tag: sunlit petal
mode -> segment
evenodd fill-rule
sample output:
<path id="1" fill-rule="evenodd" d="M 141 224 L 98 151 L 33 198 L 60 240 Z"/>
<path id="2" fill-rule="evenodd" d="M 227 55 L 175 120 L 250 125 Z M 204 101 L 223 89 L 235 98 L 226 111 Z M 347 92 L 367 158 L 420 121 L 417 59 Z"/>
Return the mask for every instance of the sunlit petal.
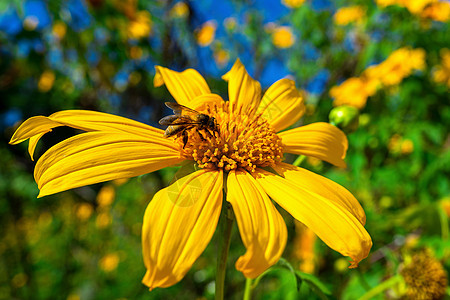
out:
<path id="1" fill-rule="evenodd" d="M 220 213 L 222 203 L 223 175 L 222 171 L 209 171 L 203 169 L 182 178 L 170 186 L 158 192 L 148 206 L 145 213 L 142 234 L 143 257 L 147 271 L 142 282 L 150 288 L 171 286 L 181 280 L 208 244 L 216 228 Z"/>
<path id="2" fill-rule="evenodd" d="M 361 223 L 352 213 L 342 206 L 309 189 L 304 189 L 297 185 L 279 176 L 263 170 L 259 169 L 252 174 L 261 185 L 268 195 L 296 219 L 303 223 L 313 231 L 331 248 L 339 252 L 345 256 L 349 256 L 353 260 L 350 267 L 356 267 L 361 260 L 367 257 L 372 245 L 372 241 L 369 235 Z"/>
<path id="3" fill-rule="evenodd" d="M 289 79 L 281 79 L 270 86 L 268 90 L 265 93 L 258 108 L 258 113 L 262 113 L 262 115 L 272 126 L 276 132 L 282 130 L 295 123 L 303 114 L 305 110 L 303 95 L 295 88 L 295 82 Z"/>
<path id="4" fill-rule="evenodd" d="M 183 161 L 179 156 L 179 152 L 173 147 L 167 146 L 166 139 L 154 137 L 150 139 L 126 133 L 110 132 L 90 132 L 77 135 L 58 143 L 43 154 L 36 164 L 34 175 L 40 191 L 39 197 L 78 187 L 115 179 L 128 178 L 148 173 Z"/>
<path id="5" fill-rule="evenodd" d="M 287 229 L 284 221 L 264 191 L 251 175 L 245 171 L 233 171 L 228 174 L 227 181 L 227 200 L 232 204 L 240 234 L 247 251 L 244 255 L 240 257 L 236 263 L 236 269 L 240 271 L 248 278 L 255 278 L 278 261 L 284 250 L 287 239 Z"/>
<path id="6" fill-rule="evenodd" d="M 205 112 L 208 105 L 210 108 L 217 107 L 222 107 L 224 100 L 219 95 L 215 94 L 204 94 L 195 98 L 189 103 L 188 107 L 198 111 Z"/>
<path id="7" fill-rule="evenodd" d="M 194 69 L 188 69 L 182 72 L 177 72 L 160 66 L 156 66 L 156 73 L 154 79 L 154 85 L 156 88 L 165 84 L 170 93 L 179 104 L 189 106 L 189 102 L 193 100 L 194 98 L 204 94 L 210 94 L 211 92 L 204 78 Z"/>
<path id="8" fill-rule="evenodd" d="M 228 82 L 228 88 L 229 100 L 233 106 L 239 111 L 246 114 L 250 115 L 256 112 L 257 109 L 261 100 L 261 87 L 260 83 L 252 78 L 247 72 L 244 66 L 239 59 L 237 59 L 231 70 L 221 77 Z"/>
<path id="9" fill-rule="evenodd" d="M 285 131 L 278 134 L 282 139 L 284 152 L 314 157 L 326 161 L 339 167 L 346 167 L 344 160 L 348 146 L 348 141 L 344 133 L 336 127 L 328 123 L 318 122 Z"/>
<path id="10" fill-rule="evenodd" d="M 39 116 L 31 117 L 22 123 L 11 138 L 10 144 L 17 144 L 27 139 L 30 139 L 29 148 L 29 152 L 32 159 L 34 151 L 38 141 L 45 133 L 49 132 L 54 128 L 61 126 L 66 126 L 87 131 L 116 131 L 129 133 L 151 138 L 155 136 L 162 136 L 164 131 L 130 119 L 114 115 L 100 112 L 81 110 L 67 110 L 54 113 L 50 117 Z M 167 143 L 169 146 L 169 139 Z"/>
<path id="11" fill-rule="evenodd" d="M 345 188 L 331 180 L 307 170 L 285 163 L 281 163 L 273 167 L 273 169 L 287 180 L 292 183 L 303 189 L 308 190 L 321 196 L 341 206 L 349 211 L 360 221 L 362 225 L 365 225 L 366 217 L 363 209 L 357 199 Z"/>

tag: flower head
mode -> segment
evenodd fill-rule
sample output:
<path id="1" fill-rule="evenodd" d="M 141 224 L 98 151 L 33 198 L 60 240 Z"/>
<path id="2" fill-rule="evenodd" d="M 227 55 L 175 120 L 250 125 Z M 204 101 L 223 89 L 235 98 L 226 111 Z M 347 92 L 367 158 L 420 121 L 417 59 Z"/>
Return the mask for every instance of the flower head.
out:
<path id="1" fill-rule="evenodd" d="M 435 258 L 430 251 L 424 250 L 413 255 L 404 265 L 400 272 L 404 279 L 407 287 L 406 290 L 406 296 L 410 299 L 442 299 L 445 294 L 448 283 L 447 275 L 440 261 Z"/>
<path id="2" fill-rule="evenodd" d="M 441 64 L 434 69 L 433 74 L 433 78 L 435 82 L 442 83 L 450 87 L 450 49 L 444 48 L 440 51 L 441 60 Z"/>
<path id="3" fill-rule="evenodd" d="M 340 167 L 345 167 L 344 159 L 348 142 L 342 131 L 327 123 L 316 123 L 280 132 L 296 122 L 304 112 L 304 99 L 292 80 L 282 79 L 273 84 L 263 95 L 260 84 L 249 76 L 241 62 L 237 60 L 231 70 L 222 77 L 228 84 L 229 101 L 225 101 L 218 95 L 212 94 L 204 78 L 193 69 L 177 72 L 161 67 L 156 67 L 155 86 L 165 85 L 178 103 L 216 120 L 217 124 L 214 130 L 196 126 L 185 128 L 169 138 L 164 138 L 164 131 L 127 119 L 107 114 L 87 111 L 62 111 L 47 117 L 39 116 L 28 119 L 18 128 L 11 141 L 12 145 L 30 138 L 29 151 L 32 156 L 37 142 L 43 134 L 58 126 L 69 126 L 87 131 L 57 144 L 45 153 L 36 164 L 35 177 L 42 196 L 93 183 L 140 175 L 183 162 L 195 163 L 199 169 L 183 177 L 156 193 L 145 212 L 142 233 L 143 256 L 147 271 L 143 281 L 150 289 L 170 286 L 181 280 L 208 244 L 216 228 L 222 206 L 224 190 L 226 191 L 226 199 L 232 206 L 242 240 L 247 250 L 236 262 L 236 268 L 249 278 L 254 278 L 277 262 L 283 252 L 287 238 L 287 230 L 283 219 L 274 206 L 270 198 L 308 227 L 333 249 L 352 258 L 351 268 L 368 255 L 372 242 L 364 227 L 365 215 L 361 206 L 349 191 L 334 182 L 306 170 L 282 162 L 284 153 L 306 155 L 326 161 Z"/>
<path id="4" fill-rule="evenodd" d="M 295 42 L 295 35 L 294 35 L 291 27 L 287 26 L 280 26 L 274 28 L 272 34 L 272 43 L 278 48 L 285 49 L 283 48 L 288 48 L 292 47 Z"/>
<path id="5" fill-rule="evenodd" d="M 217 23 L 213 20 L 206 22 L 199 27 L 196 31 L 196 39 L 199 46 L 204 47 L 209 46 L 214 40 L 216 32 L 217 27 Z"/>
<path id="6" fill-rule="evenodd" d="M 361 23 L 364 18 L 366 14 L 365 9 L 364 7 L 360 6 L 348 6 L 350 7 L 345 7 L 341 8 L 335 13 L 334 18 L 334 22 L 338 25 L 346 25 L 353 22 Z"/>
<path id="7" fill-rule="evenodd" d="M 141 11 L 136 13 L 134 19 L 131 20 L 128 29 L 128 34 L 130 38 L 137 39 L 145 38 L 149 36 L 152 32 L 153 23 L 152 22 L 150 13 L 146 11 Z"/>

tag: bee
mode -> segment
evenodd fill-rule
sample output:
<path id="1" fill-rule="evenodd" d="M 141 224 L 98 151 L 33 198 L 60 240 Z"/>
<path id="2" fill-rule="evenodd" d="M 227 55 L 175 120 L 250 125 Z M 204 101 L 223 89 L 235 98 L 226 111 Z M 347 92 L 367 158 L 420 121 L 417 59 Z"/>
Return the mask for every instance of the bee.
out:
<path id="1" fill-rule="evenodd" d="M 165 105 L 173 110 L 174 115 L 167 116 L 163 118 L 158 123 L 165 126 L 168 126 L 164 133 L 164 137 L 168 137 L 182 133 L 183 139 L 183 144 L 184 142 L 183 150 L 186 145 L 188 140 L 188 136 L 186 130 L 193 128 L 202 129 L 206 129 L 213 132 L 218 132 L 218 127 L 216 119 L 206 114 L 200 113 L 194 110 L 174 102 L 166 102 Z M 205 139 L 200 132 L 198 132 L 201 138 L 205 141 Z"/>

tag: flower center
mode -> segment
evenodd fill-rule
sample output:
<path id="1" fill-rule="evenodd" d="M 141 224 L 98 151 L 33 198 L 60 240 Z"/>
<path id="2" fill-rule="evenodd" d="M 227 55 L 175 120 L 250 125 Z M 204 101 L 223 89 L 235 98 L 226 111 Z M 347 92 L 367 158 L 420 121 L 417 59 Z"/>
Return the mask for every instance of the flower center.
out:
<path id="1" fill-rule="evenodd" d="M 187 159 L 191 159 L 195 161 L 200 168 L 218 169 L 219 168 L 228 171 L 239 168 L 243 168 L 250 172 L 254 172 L 257 167 L 263 167 L 272 166 L 281 161 L 283 157 L 281 138 L 279 138 L 266 120 L 258 115 L 246 115 L 241 112 L 237 112 L 231 107 L 230 102 L 225 102 L 220 106 L 214 105 L 214 107 L 207 106 L 205 114 L 216 119 L 217 125 L 217 132 L 206 128 L 195 127 L 186 130 L 187 137 L 187 141 L 180 132 L 175 139 L 179 146 L 181 155 Z"/>

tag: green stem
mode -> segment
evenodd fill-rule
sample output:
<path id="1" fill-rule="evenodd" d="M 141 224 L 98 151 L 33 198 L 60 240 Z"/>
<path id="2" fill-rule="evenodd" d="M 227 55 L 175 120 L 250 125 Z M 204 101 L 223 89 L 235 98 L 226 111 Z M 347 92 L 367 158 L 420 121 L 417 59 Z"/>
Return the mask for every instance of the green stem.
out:
<path id="1" fill-rule="evenodd" d="M 359 300 L 367 300 L 372 299 L 377 295 L 394 286 L 402 282 L 403 278 L 401 275 L 397 275 L 383 282 L 377 286 L 370 290 L 362 296 Z"/>
<path id="2" fill-rule="evenodd" d="M 293 165 L 296 166 L 300 166 L 302 163 L 306 158 L 306 156 L 304 155 L 299 155 L 295 161 L 294 161 Z"/>
<path id="3" fill-rule="evenodd" d="M 252 279 L 248 278 L 246 278 L 246 282 L 244 294 L 243 300 L 251 300 L 252 288 Z"/>
<path id="4" fill-rule="evenodd" d="M 224 296 L 225 282 L 226 266 L 231 237 L 232 227 L 234 219 L 233 212 L 231 206 L 228 202 L 225 213 L 222 217 L 219 224 L 222 233 L 219 238 L 220 247 L 218 256 L 217 261 L 217 270 L 215 288 L 215 300 L 223 300 Z"/>

